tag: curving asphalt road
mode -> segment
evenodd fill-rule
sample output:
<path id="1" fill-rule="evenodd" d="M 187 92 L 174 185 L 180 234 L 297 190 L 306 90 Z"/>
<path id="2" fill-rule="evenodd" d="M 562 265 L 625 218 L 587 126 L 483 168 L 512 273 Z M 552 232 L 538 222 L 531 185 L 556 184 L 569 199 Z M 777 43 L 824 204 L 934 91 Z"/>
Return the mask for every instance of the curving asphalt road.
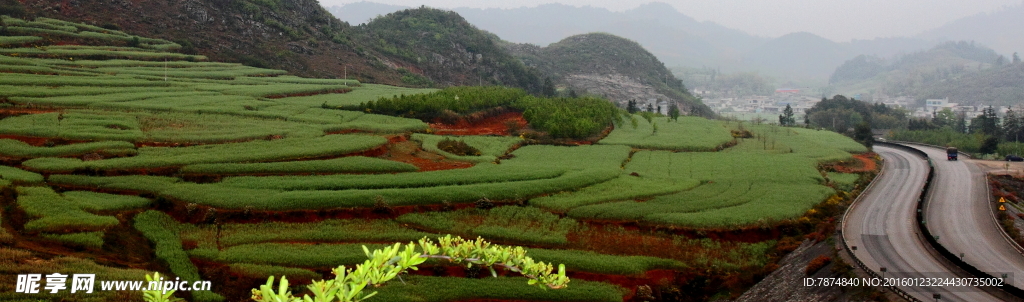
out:
<path id="1" fill-rule="evenodd" d="M 864 194 L 846 218 L 842 233 L 849 245 L 858 247 L 854 254 L 869 268 L 878 273 L 883 266 L 887 269 L 885 277 L 922 278 L 937 278 L 956 277 L 940 260 L 938 254 L 931 251 L 919 237 L 915 221 L 916 202 L 927 178 L 928 162 L 916 155 L 903 150 L 875 145 L 874 150 L 885 160 L 884 173 L 875 180 L 876 184 Z M 1002 301 L 976 288 L 964 287 L 899 287 L 922 301 L 933 301 L 933 294 L 941 294 L 941 301 Z M 956 203 L 943 202 L 940 206 L 933 207 L 928 210 L 941 211 L 943 205 Z M 958 242 L 941 234 L 940 242 Z M 954 182 L 961 176 L 949 175 L 945 181 Z M 932 188 L 945 187 L 946 183 L 936 183 Z M 961 224 L 945 224 L 949 227 L 957 227 Z M 967 221 L 972 219 L 957 219 L 948 221 Z M 949 196 L 951 200 L 958 197 Z"/>
<path id="2" fill-rule="evenodd" d="M 985 175 L 981 168 L 969 161 L 945 161 L 945 150 L 932 147 L 912 146 L 918 149 L 924 151 L 932 158 L 935 165 L 935 176 L 925 211 L 925 218 L 932 233 L 941 237 L 938 242 L 955 255 L 964 254 L 963 261 L 995 277 L 999 277 L 1006 272 L 1009 277 L 1007 282 L 1020 288 L 1024 288 L 1024 256 L 1005 240 L 999 226 L 992 217 Z"/>

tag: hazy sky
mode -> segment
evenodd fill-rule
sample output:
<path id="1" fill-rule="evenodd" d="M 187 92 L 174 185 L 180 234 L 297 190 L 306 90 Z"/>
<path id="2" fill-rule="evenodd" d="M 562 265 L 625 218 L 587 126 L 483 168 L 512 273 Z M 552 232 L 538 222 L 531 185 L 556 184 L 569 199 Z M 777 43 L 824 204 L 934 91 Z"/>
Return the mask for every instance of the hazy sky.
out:
<path id="1" fill-rule="evenodd" d="M 1005 6 L 1024 5 L 1023 0 L 771 0 L 664 0 L 660 1 L 642 0 L 412 0 L 367 0 L 373 2 L 415 7 L 422 5 L 438 8 L 470 7 L 475 8 L 503 8 L 534 7 L 541 4 L 558 3 L 576 6 L 594 6 L 616 11 L 627 10 L 648 2 L 663 2 L 671 4 L 679 11 L 700 21 L 711 21 L 757 35 L 775 37 L 794 32 L 807 31 L 840 42 L 856 39 L 913 35 L 963 17 L 995 11 Z M 319 0 L 324 6 L 341 5 L 364 0 Z"/>

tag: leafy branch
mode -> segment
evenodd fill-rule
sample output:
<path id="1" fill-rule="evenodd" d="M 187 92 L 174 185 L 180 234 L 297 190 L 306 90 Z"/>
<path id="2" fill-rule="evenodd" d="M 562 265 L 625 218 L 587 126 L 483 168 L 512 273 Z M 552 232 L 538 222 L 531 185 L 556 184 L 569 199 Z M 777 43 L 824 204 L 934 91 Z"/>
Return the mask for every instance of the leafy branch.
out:
<path id="1" fill-rule="evenodd" d="M 289 290 L 287 278 L 282 276 L 275 291 L 274 284 L 274 276 L 269 277 L 267 283 L 252 291 L 252 300 L 264 302 L 351 302 L 362 301 L 374 296 L 378 292 L 367 293 L 363 290 L 369 286 L 378 287 L 404 273 L 408 270 L 418 270 L 417 266 L 430 259 L 443 259 L 453 263 L 486 266 L 491 272 L 493 277 L 498 277 L 494 267 L 499 267 L 521 274 L 527 278 L 530 285 L 536 285 L 542 288 L 564 289 L 570 281 L 565 274 L 565 266 L 560 263 L 557 274 L 551 264 L 535 261 L 526 255 L 526 251 L 523 247 L 494 245 L 481 238 L 469 240 L 456 236 L 447 235 L 434 241 L 425 237 L 419 240 L 418 244 L 410 242 L 404 246 L 400 243 L 371 252 L 367 247 L 363 246 L 364 252 L 369 259 L 351 269 L 341 265 L 334 269 L 335 279 L 315 281 L 306 287 L 313 293 L 312 297 L 306 295 L 301 298 L 294 297 Z"/>

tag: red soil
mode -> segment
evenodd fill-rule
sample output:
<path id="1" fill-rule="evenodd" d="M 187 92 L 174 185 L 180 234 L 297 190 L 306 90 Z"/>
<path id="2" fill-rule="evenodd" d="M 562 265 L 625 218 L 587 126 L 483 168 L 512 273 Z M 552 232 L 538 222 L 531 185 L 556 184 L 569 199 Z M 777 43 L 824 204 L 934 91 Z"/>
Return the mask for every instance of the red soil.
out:
<path id="1" fill-rule="evenodd" d="M 0 139 L 9 139 L 18 140 L 26 143 L 32 146 L 38 147 L 47 145 L 49 143 L 56 145 L 72 144 L 76 143 L 80 143 L 89 142 L 86 140 L 69 140 L 58 138 L 39 137 L 27 136 L 4 134 L 0 134 Z"/>
<path id="2" fill-rule="evenodd" d="M 864 153 L 860 154 L 853 155 L 855 161 L 846 164 L 836 165 L 833 167 L 837 172 L 846 173 L 857 173 L 873 171 L 877 170 L 877 165 L 875 161 L 877 154 L 873 153 Z"/>
<path id="3" fill-rule="evenodd" d="M 524 128 L 527 124 L 521 113 L 515 112 L 510 112 L 471 123 L 463 119 L 454 124 L 448 124 L 439 122 L 431 123 L 430 127 L 435 129 L 435 134 L 444 135 L 511 135 L 509 127 L 509 124 L 513 124 L 518 128 Z"/>
<path id="4" fill-rule="evenodd" d="M 403 136 L 390 136 L 385 152 L 375 156 L 384 159 L 406 163 L 416 166 L 420 172 L 441 170 L 458 169 L 468 168 L 474 166 L 474 163 L 461 161 L 449 160 L 435 154 L 429 153 L 420 149 L 418 145 L 408 141 L 407 137 Z"/>
<path id="5" fill-rule="evenodd" d="M 58 112 L 61 110 L 53 109 L 49 109 L 27 108 L 0 108 L 0 117 L 9 116 L 23 115 L 28 114 L 38 114 L 45 113 Z"/>

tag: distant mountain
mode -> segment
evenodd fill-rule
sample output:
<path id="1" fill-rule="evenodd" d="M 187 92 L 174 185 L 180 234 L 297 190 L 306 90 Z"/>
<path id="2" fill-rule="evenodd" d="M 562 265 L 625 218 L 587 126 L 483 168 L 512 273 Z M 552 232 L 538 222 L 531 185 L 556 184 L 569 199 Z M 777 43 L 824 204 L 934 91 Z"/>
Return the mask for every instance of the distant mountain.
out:
<path id="1" fill-rule="evenodd" d="M 612 12 L 602 8 L 570 6 L 561 4 L 548 4 L 530 8 L 502 9 L 481 9 L 459 8 L 453 9 L 476 26 L 494 33 L 508 41 L 544 46 L 574 35 L 598 32 L 604 32 L 636 41 L 669 65 L 702 66 L 714 66 L 728 69 L 737 68 L 743 53 L 768 40 L 710 22 L 699 22 L 690 17 L 680 13 L 668 4 L 655 2 L 642 5 L 634 9 L 623 12 Z"/>
<path id="2" fill-rule="evenodd" d="M 552 76 L 555 82 L 563 84 L 573 89 L 604 96 L 615 102 L 622 104 L 630 100 L 636 100 L 643 104 L 653 99 L 674 102 L 684 110 L 708 116 L 712 114 L 709 108 L 688 93 L 680 80 L 676 79 L 660 60 L 636 42 L 607 33 L 593 33 L 572 36 L 542 48 L 532 44 L 519 44 L 509 43 L 504 46 L 529 66 L 537 68 L 543 74 Z"/>
<path id="3" fill-rule="evenodd" d="M 1021 34 L 1024 29 L 1024 4 L 1018 6 L 1008 7 L 993 13 L 984 13 L 950 22 L 938 28 L 924 32 L 917 37 L 927 39 L 961 40 L 974 41 L 991 48 L 1000 53 L 1008 55 L 1014 52 L 1024 53 L 1024 35 Z"/>
<path id="4" fill-rule="evenodd" d="M 363 1 L 361 2 L 353 3 L 342 6 L 333 6 L 325 8 L 339 19 L 354 25 L 364 24 L 377 17 L 386 15 L 390 13 L 410 8 L 410 7 L 368 2 Z"/>
<path id="5" fill-rule="evenodd" d="M 479 28 L 495 34 L 507 41 L 544 46 L 574 35 L 598 32 L 608 33 L 635 41 L 670 66 L 709 67 L 729 72 L 744 71 L 758 71 L 765 74 L 802 79 L 816 79 L 821 83 L 842 62 L 861 54 L 876 55 L 886 57 L 926 49 L 936 43 L 918 39 L 907 38 L 862 40 L 845 43 L 837 43 L 807 33 L 796 33 L 773 39 L 755 36 L 711 22 L 700 22 L 679 12 L 673 6 L 655 1 L 624 12 L 612 12 L 602 8 L 572 6 L 560 4 L 547 4 L 530 8 L 490 9 L 457 8 L 453 10 Z M 388 7 L 364 2 L 337 7 L 336 15 L 343 20 L 355 23 L 361 22 L 371 14 L 378 14 Z M 349 17 L 350 12 L 371 11 L 358 17 Z"/>
<path id="6" fill-rule="evenodd" d="M 972 42 L 945 42 L 929 50 L 900 56 L 893 59 L 886 59 L 873 56 L 859 56 L 844 63 L 832 74 L 830 82 L 837 87 L 837 92 L 846 95 L 861 94 L 865 95 L 910 96 L 916 99 L 935 98 L 948 98 L 953 102 L 969 105 L 1003 105 L 1020 104 L 1024 97 L 1024 63 L 1014 63 L 1012 59 L 1001 56 L 991 49 Z"/>

